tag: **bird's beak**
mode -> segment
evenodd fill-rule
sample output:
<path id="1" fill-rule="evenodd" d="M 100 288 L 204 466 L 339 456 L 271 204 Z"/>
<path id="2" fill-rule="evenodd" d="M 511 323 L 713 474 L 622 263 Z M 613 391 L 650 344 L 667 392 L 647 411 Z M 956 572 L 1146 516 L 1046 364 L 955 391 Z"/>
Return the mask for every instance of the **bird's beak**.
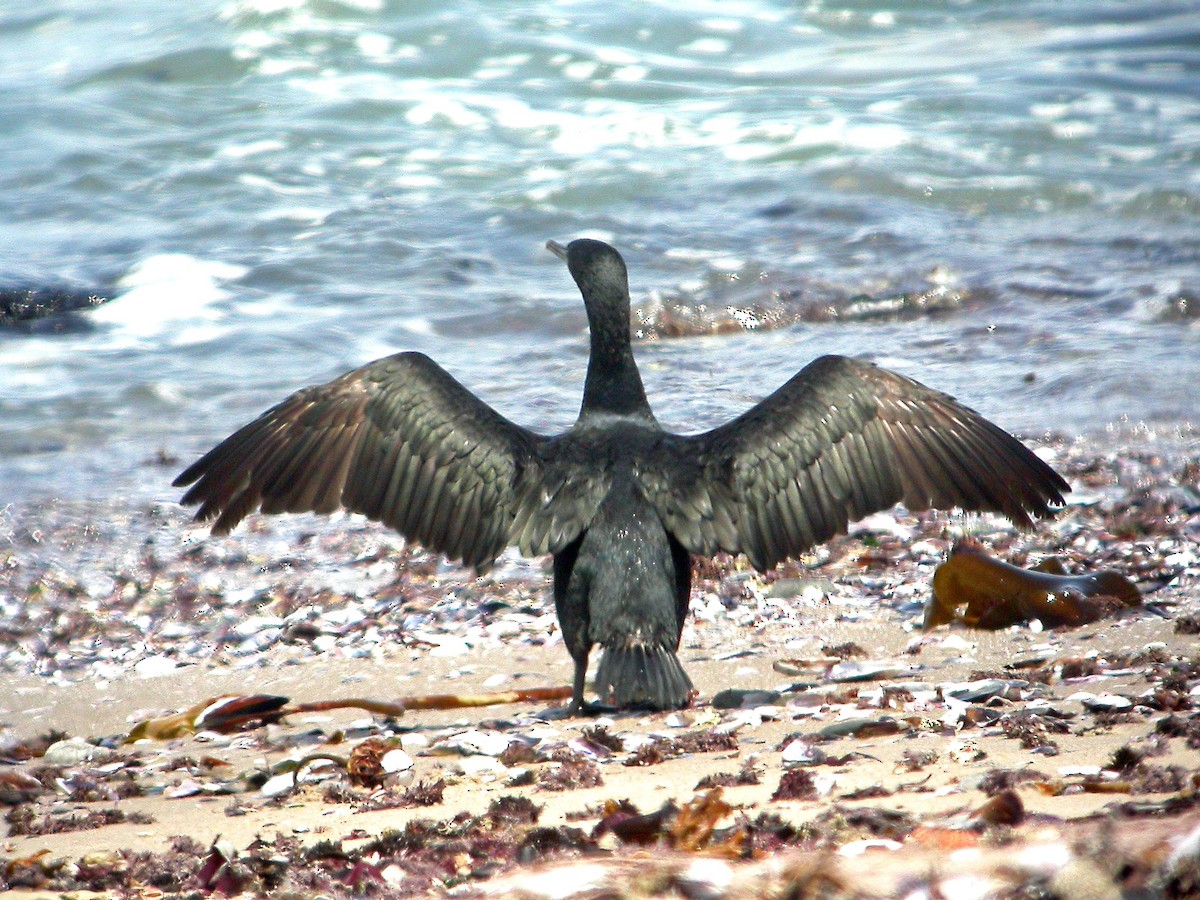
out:
<path id="1" fill-rule="evenodd" d="M 548 240 L 545 247 L 565 262 L 567 259 L 567 248 L 564 246 L 553 240 Z"/>

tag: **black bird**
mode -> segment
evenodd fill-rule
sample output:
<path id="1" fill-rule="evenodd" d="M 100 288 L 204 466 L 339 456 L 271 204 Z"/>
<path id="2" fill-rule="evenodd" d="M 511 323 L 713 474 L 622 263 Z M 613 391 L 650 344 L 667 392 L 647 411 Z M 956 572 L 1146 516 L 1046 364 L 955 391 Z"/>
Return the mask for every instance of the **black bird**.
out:
<path id="1" fill-rule="evenodd" d="M 676 655 L 690 596 L 691 554 L 744 553 L 760 571 L 846 530 L 849 522 L 902 501 L 911 510 L 954 507 L 1001 512 L 1022 528 L 1060 504 L 1069 487 L 1058 474 L 1009 434 L 947 395 L 865 362 L 838 356 L 819 357 L 763 401 L 732 421 L 705 433 L 681 436 L 663 431 L 648 404 L 630 342 L 630 302 L 626 265 L 615 249 L 594 239 L 546 246 L 565 261 L 584 298 L 590 329 L 590 357 L 578 421 L 564 434 L 546 437 L 512 423 L 476 397 L 426 355 L 408 351 L 377 360 L 323 385 L 302 389 L 231 435 L 182 473 L 174 485 L 192 485 L 181 502 L 200 505 L 196 520 L 215 520 L 211 532 L 224 535 L 253 510 L 271 513 L 348 509 L 384 523 L 426 547 L 484 572 L 507 546 L 516 545 L 525 555 L 554 554 L 554 603 L 574 668 L 572 711 L 582 710 L 588 655 L 595 643 L 605 649 L 594 682 L 599 697 L 620 706 L 682 707 L 693 688 Z"/>

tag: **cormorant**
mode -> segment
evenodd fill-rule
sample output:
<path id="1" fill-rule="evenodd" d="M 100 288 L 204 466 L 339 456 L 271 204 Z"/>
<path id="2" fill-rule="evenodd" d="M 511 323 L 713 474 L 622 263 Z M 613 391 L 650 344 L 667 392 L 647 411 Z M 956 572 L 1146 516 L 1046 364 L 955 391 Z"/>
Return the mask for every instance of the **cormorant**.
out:
<path id="1" fill-rule="evenodd" d="M 231 435 L 183 472 L 173 484 L 192 485 L 181 502 L 200 505 L 196 520 L 215 520 L 211 533 L 225 534 L 250 512 L 328 512 L 341 507 L 387 524 L 409 539 L 482 572 L 511 544 L 527 555 L 553 554 L 555 607 L 574 666 L 572 711 L 582 709 L 589 651 L 598 643 L 604 650 L 594 684 L 599 697 L 620 706 L 679 707 L 689 702 L 693 688 L 676 655 L 689 602 L 692 554 L 744 553 L 760 571 L 846 530 L 849 522 L 901 501 L 914 512 L 932 507 L 1001 512 L 1022 528 L 1062 503 L 1067 483 L 1014 437 L 947 395 L 866 362 L 839 356 L 821 356 L 745 414 L 704 434 L 678 435 L 663 431 L 653 415 L 631 350 L 628 275 L 621 255 L 604 242 L 584 239 L 546 246 L 565 261 L 583 296 L 590 328 L 590 356 L 579 418 L 564 434 L 546 437 L 509 422 L 422 353 L 404 352 L 369 363 L 323 385 L 303 388 Z"/>

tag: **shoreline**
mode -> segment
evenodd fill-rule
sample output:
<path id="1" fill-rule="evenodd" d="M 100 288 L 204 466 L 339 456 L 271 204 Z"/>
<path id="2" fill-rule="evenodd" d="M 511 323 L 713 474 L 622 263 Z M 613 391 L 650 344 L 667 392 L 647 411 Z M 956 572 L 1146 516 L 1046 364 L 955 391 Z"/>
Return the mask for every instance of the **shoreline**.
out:
<path id="1" fill-rule="evenodd" d="M 39 834 L 8 834 L 0 845 L 10 887 L 123 893 L 202 892 L 197 879 L 218 835 L 235 854 L 239 890 L 351 892 L 336 866 L 304 849 L 332 842 L 382 897 L 451 890 L 537 897 L 536 872 L 577 871 L 578 896 L 589 896 L 580 865 L 611 888 L 646 864 L 647 847 L 597 826 L 626 800 L 642 815 L 695 802 L 719 782 L 727 810 L 711 823 L 716 837 L 693 854 L 678 847 L 666 812 L 649 845 L 666 886 L 703 858 L 728 867 L 711 896 L 732 896 L 752 882 L 829 859 L 849 886 L 831 896 L 873 896 L 880 880 L 969 874 L 1002 895 L 997 861 L 1027 846 L 1067 848 L 1039 868 L 1016 869 L 1027 884 L 1045 884 L 1065 870 L 1107 871 L 1082 835 L 1107 828 L 1128 871 L 1159 878 L 1175 839 L 1198 840 L 1200 711 L 1200 651 L 1195 634 L 1175 632 L 1176 620 L 1200 612 L 1200 458 L 1154 441 L 1092 455 L 1075 444 L 1046 450 L 1076 489 L 1065 512 L 1027 534 L 995 518 L 891 511 L 763 578 L 727 557 L 699 567 L 680 657 L 700 692 L 698 705 L 676 713 L 621 713 L 602 719 L 564 719 L 544 703 L 415 713 L 393 721 L 352 712 L 300 716 L 233 735 L 205 735 L 106 747 L 94 760 L 48 773 L 37 757 L 0 770 L 41 779 L 22 805 Z M 223 693 L 284 695 L 296 702 L 568 685 L 572 666 L 556 630 L 543 563 L 505 556 L 494 572 L 479 580 L 356 518 L 257 517 L 229 539 L 204 539 L 177 507 L 112 500 L 10 506 L 0 555 L 11 586 L 2 605 L 0 676 L 13 689 L 0 704 L 0 749 L 9 758 L 51 729 L 79 738 L 116 738 L 135 721 L 174 712 Z M 1146 609 L 1073 629 L 919 630 L 931 572 L 964 534 L 1017 565 L 1058 554 L 1072 568 L 1115 568 L 1132 578 L 1165 616 Z M 397 739 L 412 758 L 413 781 L 372 790 L 352 785 L 333 767 L 317 767 L 294 794 L 263 796 L 260 780 L 287 760 L 322 750 L 343 755 L 368 736 Z M 438 832 L 463 858 L 457 863 L 379 844 L 384 835 L 458 817 L 460 833 Z M 539 808 L 535 822 L 495 820 L 494 805 L 509 796 Z M 839 648 L 866 673 L 861 681 L 836 680 L 823 660 Z M 409 788 L 441 782 L 439 803 L 396 807 Z M 139 820 L 78 830 L 79 817 L 114 809 Z M 744 708 L 712 708 L 712 697 L 729 688 L 757 692 Z M 893 725 L 826 739 L 821 731 L 863 718 Z M 988 821 L 989 796 L 1020 801 L 1013 821 Z M 268 839 L 285 862 L 273 876 L 254 860 Z M 946 699 L 965 683 L 992 694 L 969 702 Z M 490 735 L 489 753 L 467 747 L 462 732 Z M 105 862 L 88 882 L 78 871 L 92 853 Z M 490 752 L 501 743 L 526 749 L 510 758 Z M 728 842 L 735 839 L 752 860 L 732 860 Z M 484 834 L 494 841 L 491 866 L 481 857 Z M 1153 838 L 1139 810 L 1157 810 Z M 610 747 L 583 733 L 600 724 Z"/>

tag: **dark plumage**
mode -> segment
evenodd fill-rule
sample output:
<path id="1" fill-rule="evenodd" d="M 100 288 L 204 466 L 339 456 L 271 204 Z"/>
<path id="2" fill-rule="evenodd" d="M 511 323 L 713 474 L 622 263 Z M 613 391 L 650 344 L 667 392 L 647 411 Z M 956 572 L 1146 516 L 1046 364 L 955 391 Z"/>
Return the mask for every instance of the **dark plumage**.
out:
<path id="1" fill-rule="evenodd" d="M 820 357 L 747 413 L 707 433 L 680 436 L 662 431 L 648 404 L 630 344 L 628 280 L 623 260 L 613 248 L 597 240 L 576 240 L 567 247 L 546 245 L 566 261 L 584 299 L 590 327 L 591 353 L 579 419 L 568 432 L 546 438 L 504 419 L 422 353 L 403 353 L 380 359 L 320 386 L 302 389 L 226 439 L 177 477 L 176 485 L 191 485 L 182 502 L 200 505 L 197 520 L 214 520 L 213 534 L 226 533 L 250 512 L 327 512 L 342 507 L 380 521 L 431 549 L 484 571 L 509 544 L 529 555 L 554 554 L 554 598 L 564 640 L 575 663 L 572 709 L 582 708 L 588 654 L 595 643 L 605 648 L 595 682 L 600 697 L 622 706 L 641 703 L 664 709 L 688 703 L 692 687 L 676 656 L 690 594 L 690 553 L 743 552 L 761 570 L 846 530 L 848 522 L 901 501 L 911 510 L 954 507 L 1001 512 L 1021 527 L 1050 512 L 1069 488 L 1055 472 L 1013 437 L 944 394 L 865 362 L 838 356 Z"/>

